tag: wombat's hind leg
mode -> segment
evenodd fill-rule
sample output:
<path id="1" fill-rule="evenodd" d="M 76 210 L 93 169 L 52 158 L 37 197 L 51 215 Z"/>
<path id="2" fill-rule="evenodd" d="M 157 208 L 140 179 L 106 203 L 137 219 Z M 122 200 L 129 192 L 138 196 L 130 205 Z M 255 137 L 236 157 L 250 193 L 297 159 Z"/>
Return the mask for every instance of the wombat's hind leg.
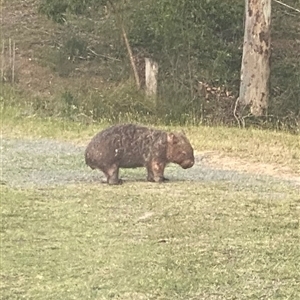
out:
<path id="1" fill-rule="evenodd" d="M 107 172 L 103 169 L 101 168 L 97 168 L 101 171 L 102 171 L 105 176 L 105 178 L 101 178 L 100 182 L 104 184 L 108 183 L 108 176 Z"/>
<path id="2" fill-rule="evenodd" d="M 147 166 L 147 181 L 152 182 L 154 182 L 154 176 L 153 172 L 151 168 L 151 166 Z"/>
<path id="3" fill-rule="evenodd" d="M 107 180 L 108 184 L 113 185 L 117 185 L 122 184 L 123 181 L 120 179 L 119 178 L 119 166 L 115 165 L 110 166 L 110 167 L 105 173 L 107 177 Z"/>

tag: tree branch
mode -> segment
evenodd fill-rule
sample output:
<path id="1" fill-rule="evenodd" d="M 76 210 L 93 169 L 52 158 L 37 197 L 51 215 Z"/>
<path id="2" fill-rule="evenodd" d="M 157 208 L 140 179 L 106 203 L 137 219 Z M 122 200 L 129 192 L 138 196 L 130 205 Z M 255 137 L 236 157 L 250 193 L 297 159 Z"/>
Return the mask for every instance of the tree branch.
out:
<path id="1" fill-rule="evenodd" d="M 272 0 L 275 2 L 286 7 L 295 11 L 299 13 L 300 13 L 300 10 L 284 3 L 278 0 Z"/>
<path id="2" fill-rule="evenodd" d="M 124 25 L 121 18 L 120 17 L 117 12 L 117 10 L 112 0 L 108 0 L 112 8 L 121 29 L 123 38 L 125 43 L 130 61 L 131 65 L 134 75 L 137 88 L 138 89 L 140 89 L 140 81 L 138 73 L 134 59 L 132 51 L 127 35 Z"/>

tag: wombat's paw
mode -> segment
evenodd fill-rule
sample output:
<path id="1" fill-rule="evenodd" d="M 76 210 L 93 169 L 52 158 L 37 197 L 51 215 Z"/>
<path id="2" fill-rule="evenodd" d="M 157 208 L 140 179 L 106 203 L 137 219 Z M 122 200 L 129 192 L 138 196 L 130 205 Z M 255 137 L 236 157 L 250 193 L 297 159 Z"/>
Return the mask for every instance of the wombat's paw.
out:
<path id="1" fill-rule="evenodd" d="M 169 181 L 170 180 L 164 177 L 157 177 L 155 178 L 147 178 L 148 181 L 152 182 L 161 183 Z"/>
<path id="2" fill-rule="evenodd" d="M 160 177 L 154 180 L 158 183 L 161 183 L 165 182 L 164 177 Z"/>
<path id="3" fill-rule="evenodd" d="M 155 182 L 154 178 L 149 176 L 147 177 L 147 181 L 151 182 Z"/>
<path id="4" fill-rule="evenodd" d="M 123 180 L 121 179 L 117 179 L 119 180 L 110 180 L 108 181 L 109 185 L 119 185 L 123 184 Z"/>
<path id="5" fill-rule="evenodd" d="M 148 176 L 147 179 L 147 181 L 152 182 L 164 182 L 169 181 L 169 179 L 165 177 L 160 177 L 155 179 L 152 177 Z"/>

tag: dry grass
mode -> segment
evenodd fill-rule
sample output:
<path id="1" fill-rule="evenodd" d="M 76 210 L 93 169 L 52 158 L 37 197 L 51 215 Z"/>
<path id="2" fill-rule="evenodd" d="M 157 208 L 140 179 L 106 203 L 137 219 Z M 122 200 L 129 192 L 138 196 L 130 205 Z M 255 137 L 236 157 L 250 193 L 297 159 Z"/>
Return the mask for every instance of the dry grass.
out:
<path id="1" fill-rule="evenodd" d="M 194 128 L 185 129 L 196 149 L 202 152 L 210 165 L 228 170 L 237 170 L 244 172 L 255 174 L 264 174 L 288 179 L 289 178 L 300 182 L 300 135 L 294 135 L 287 132 L 270 131 L 254 129 L 244 129 L 220 127 L 192 127 Z"/>

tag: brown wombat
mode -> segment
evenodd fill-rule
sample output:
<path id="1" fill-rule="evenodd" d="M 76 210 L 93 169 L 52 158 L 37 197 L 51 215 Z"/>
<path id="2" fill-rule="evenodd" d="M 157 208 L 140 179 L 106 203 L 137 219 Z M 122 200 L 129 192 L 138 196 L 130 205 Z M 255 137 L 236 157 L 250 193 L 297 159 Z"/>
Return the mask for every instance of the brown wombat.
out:
<path id="1" fill-rule="evenodd" d="M 87 165 L 94 169 L 100 169 L 105 175 L 109 184 L 119 184 L 123 182 L 119 179 L 119 168 L 127 168 L 146 167 L 147 171 L 147 180 L 153 182 L 160 182 L 167 180 L 164 176 L 164 170 L 167 164 L 171 162 L 179 165 L 186 170 L 194 165 L 194 151 L 189 141 L 185 135 L 181 133 L 170 133 L 160 130 L 152 129 L 142 126 L 131 124 L 123 124 L 110 127 L 100 132 L 92 138 L 85 151 L 85 160 Z"/>

